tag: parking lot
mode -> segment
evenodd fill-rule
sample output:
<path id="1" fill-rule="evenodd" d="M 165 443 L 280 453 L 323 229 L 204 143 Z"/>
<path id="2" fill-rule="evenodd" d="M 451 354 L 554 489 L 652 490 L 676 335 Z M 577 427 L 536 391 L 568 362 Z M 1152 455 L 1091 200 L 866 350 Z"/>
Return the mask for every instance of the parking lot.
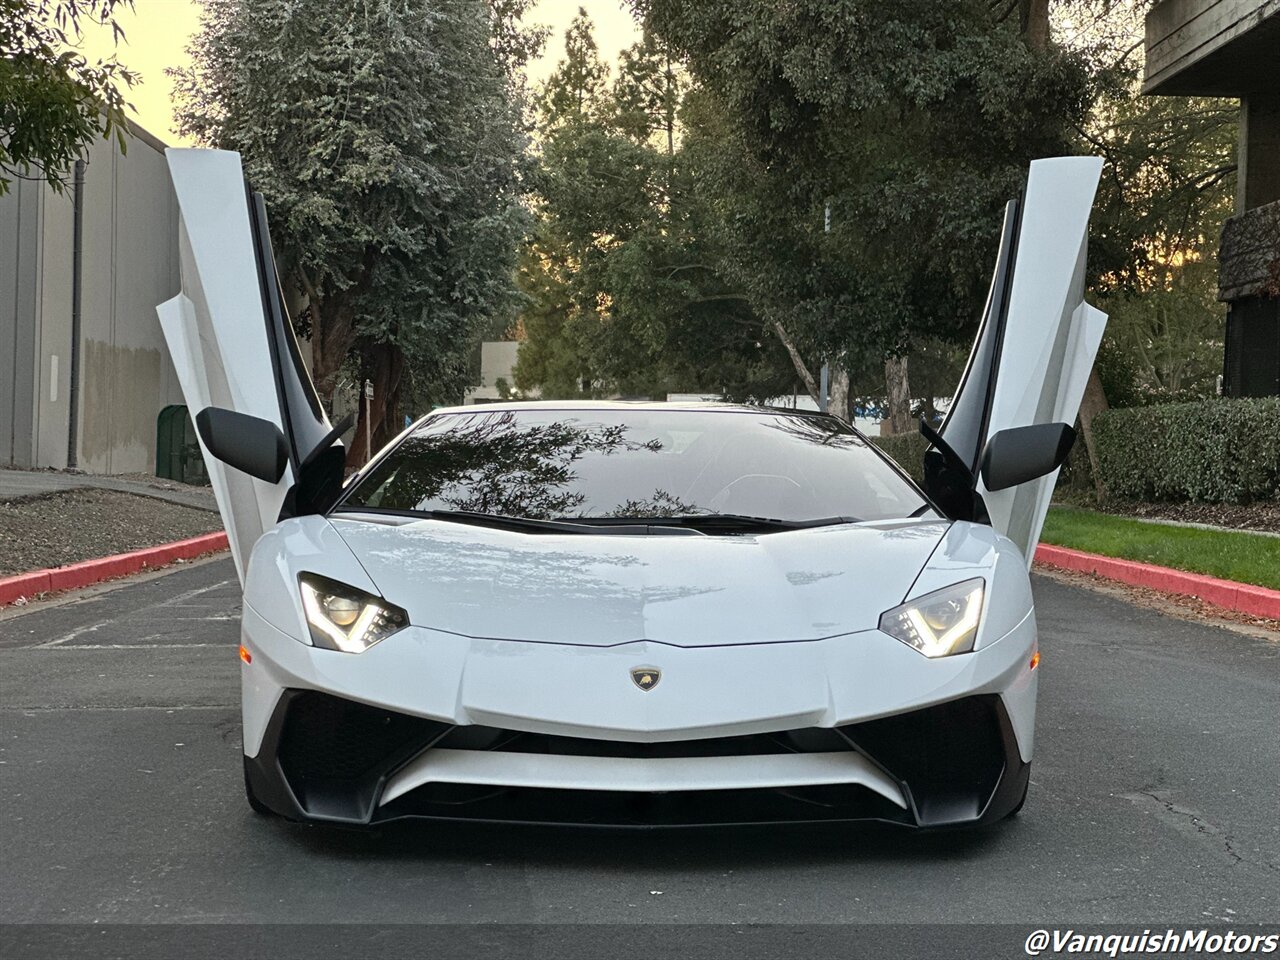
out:
<path id="1" fill-rule="evenodd" d="M 239 592 L 231 562 L 223 557 L 0 620 L 0 774 L 4 855 L 0 859 L 0 922 L 610 923 L 1035 923 L 1242 924 L 1280 917 L 1280 737 L 1280 643 L 1178 619 L 1042 576 L 1035 579 L 1044 658 L 1037 743 L 1030 798 L 1018 820 L 982 832 L 925 835 L 874 827 L 618 832 L 419 823 L 358 832 L 299 826 L 254 815 L 243 800 L 239 741 L 237 623 Z"/>

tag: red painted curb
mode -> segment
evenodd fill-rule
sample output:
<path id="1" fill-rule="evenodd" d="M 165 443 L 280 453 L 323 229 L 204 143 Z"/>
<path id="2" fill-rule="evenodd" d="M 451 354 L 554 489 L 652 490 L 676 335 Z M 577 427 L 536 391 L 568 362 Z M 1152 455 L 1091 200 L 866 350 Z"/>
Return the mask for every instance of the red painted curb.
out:
<path id="1" fill-rule="evenodd" d="M 191 559 L 202 555 L 228 549 L 227 533 L 220 531 L 209 534 L 116 555 L 99 558 L 61 567 L 38 570 L 0 579 L 0 606 L 10 604 L 19 599 L 47 592 L 75 589 L 138 572 L 144 569 L 163 566 L 180 559 Z"/>
<path id="2" fill-rule="evenodd" d="M 1063 547 L 1042 544 L 1036 549 L 1035 562 L 1048 566 L 1093 574 L 1109 579 L 1170 593 L 1196 597 L 1214 606 L 1262 618 L 1280 619 L 1280 591 L 1134 561 L 1103 556 Z"/>

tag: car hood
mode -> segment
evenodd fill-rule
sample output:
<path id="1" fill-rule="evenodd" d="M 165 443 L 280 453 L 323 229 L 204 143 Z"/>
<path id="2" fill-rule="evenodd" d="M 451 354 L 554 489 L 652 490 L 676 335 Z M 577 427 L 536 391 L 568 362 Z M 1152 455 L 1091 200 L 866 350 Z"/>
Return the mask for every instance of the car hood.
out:
<path id="1" fill-rule="evenodd" d="M 875 628 L 883 611 L 901 602 L 950 525 L 948 521 L 918 520 L 840 525 L 751 536 L 658 536 L 528 534 L 434 520 L 416 520 L 361 515 L 330 518 L 385 598 L 407 609 L 412 624 L 474 637 L 603 646 L 646 640 L 687 647 L 816 639 Z"/>

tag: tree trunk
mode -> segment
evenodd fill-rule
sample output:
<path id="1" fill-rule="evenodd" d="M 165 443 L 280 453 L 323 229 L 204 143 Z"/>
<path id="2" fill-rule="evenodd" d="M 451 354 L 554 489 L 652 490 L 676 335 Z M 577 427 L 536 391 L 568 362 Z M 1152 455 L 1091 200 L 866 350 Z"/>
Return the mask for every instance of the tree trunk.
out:
<path id="1" fill-rule="evenodd" d="M 1106 490 L 1102 481 L 1095 441 L 1092 428 L 1093 419 L 1098 414 L 1108 409 L 1109 406 L 1102 383 L 1095 367 L 1091 372 L 1079 412 L 1079 420 L 1087 451 L 1096 494 L 1099 501 L 1105 500 Z"/>
<path id="2" fill-rule="evenodd" d="M 885 423 L 889 425 L 888 435 L 896 435 L 911 432 L 911 397 L 908 379 L 908 359 L 904 356 L 885 360 L 885 372 L 888 401 L 888 417 Z"/>
<path id="3" fill-rule="evenodd" d="M 306 296 L 307 306 L 311 316 L 311 336 L 310 340 L 312 355 L 311 375 L 318 394 L 330 407 L 341 370 L 354 343 L 355 302 L 350 290 L 327 298 L 320 294 L 304 270 L 299 269 L 295 273 L 298 285 Z"/>
<path id="4" fill-rule="evenodd" d="M 828 412 L 840 418 L 851 422 L 849 396 L 850 379 L 847 367 L 837 364 L 832 364 L 830 370 L 829 399 Z"/>
<path id="5" fill-rule="evenodd" d="M 367 371 L 365 378 L 373 383 L 373 396 L 367 400 L 364 395 L 364 380 L 360 384 L 356 431 L 347 453 L 346 463 L 348 467 L 361 467 L 366 462 L 365 451 L 367 445 L 371 453 L 376 453 L 399 432 L 398 420 L 400 386 L 404 363 L 403 352 L 391 343 L 379 343 L 371 346 L 365 353 L 362 368 Z"/>
<path id="6" fill-rule="evenodd" d="M 1049 0 L 1020 0 L 1020 21 L 1021 31 L 1025 42 L 1032 50 L 1046 50 L 1049 44 L 1050 35 L 1049 12 Z"/>
<path id="7" fill-rule="evenodd" d="M 403 418 L 401 412 L 401 388 L 403 380 L 404 360 L 403 351 L 397 347 L 387 347 L 393 354 L 383 383 L 384 393 L 384 401 L 382 405 L 382 416 L 374 433 L 373 451 L 380 450 L 403 430 Z M 375 391 L 379 388 L 375 385 Z"/>
<path id="8" fill-rule="evenodd" d="M 821 407 L 820 387 L 794 343 L 780 322 L 774 322 L 774 328 L 781 341 L 786 348 L 796 370 L 811 397 Z"/>

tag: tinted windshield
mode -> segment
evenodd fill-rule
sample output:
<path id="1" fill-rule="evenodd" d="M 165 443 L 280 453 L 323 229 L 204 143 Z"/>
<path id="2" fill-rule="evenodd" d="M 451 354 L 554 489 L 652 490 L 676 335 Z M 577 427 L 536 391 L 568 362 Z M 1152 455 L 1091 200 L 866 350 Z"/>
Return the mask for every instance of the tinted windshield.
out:
<path id="1" fill-rule="evenodd" d="M 848 426 L 833 418 L 762 412 L 637 409 L 597 410 L 527 410 L 442 414 L 422 424 L 359 481 L 341 506 L 402 511 L 461 511 L 544 520 L 739 515 L 794 521 L 832 517 L 870 520 L 907 517 L 927 507 L 920 493 Z"/>

